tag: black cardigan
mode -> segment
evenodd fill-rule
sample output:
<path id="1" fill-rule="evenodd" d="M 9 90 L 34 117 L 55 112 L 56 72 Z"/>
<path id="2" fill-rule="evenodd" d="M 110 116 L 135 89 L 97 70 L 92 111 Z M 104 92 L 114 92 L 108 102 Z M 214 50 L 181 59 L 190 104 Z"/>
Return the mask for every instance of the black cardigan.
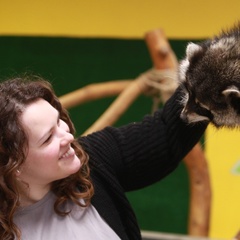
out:
<path id="1" fill-rule="evenodd" d="M 141 239 L 139 227 L 134 213 L 126 197 L 125 192 L 142 188 L 160 180 L 170 173 L 177 167 L 179 163 L 198 141 L 206 129 L 207 123 L 199 123 L 195 125 L 187 125 L 179 118 L 182 107 L 180 103 L 181 95 L 179 88 L 165 105 L 163 109 L 159 110 L 152 116 L 145 116 L 141 122 L 133 123 L 127 125 L 119 128 L 109 127 L 84 137 L 79 138 L 80 143 L 88 154 L 90 158 L 89 162 L 91 170 L 91 176 L 95 189 L 95 193 L 92 199 L 92 204 L 109 225 L 119 236 L 123 240 L 130 240 Z"/>

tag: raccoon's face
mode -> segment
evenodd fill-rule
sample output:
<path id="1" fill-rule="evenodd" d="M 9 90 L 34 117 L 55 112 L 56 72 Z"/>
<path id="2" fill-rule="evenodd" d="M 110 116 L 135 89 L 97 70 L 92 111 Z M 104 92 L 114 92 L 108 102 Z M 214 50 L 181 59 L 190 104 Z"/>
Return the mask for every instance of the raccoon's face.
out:
<path id="1" fill-rule="evenodd" d="M 181 114 L 181 118 L 189 123 L 194 123 L 204 121 L 212 122 L 216 127 L 220 127 L 224 126 L 229 127 L 233 127 L 240 126 L 240 39 L 234 39 L 234 37 L 225 37 L 206 42 L 201 45 L 190 43 L 187 48 L 186 53 L 186 58 L 180 63 L 179 76 L 183 92 L 182 103 L 184 107 Z"/>
<path id="2" fill-rule="evenodd" d="M 184 107 L 181 113 L 181 118 L 185 121 L 189 123 L 191 123 L 203 121 L 212 121 L 214 117 L 209 107 L 200 102 L 196 97 L 196 95 L 194 91 L 193 92 L 189 85 L 188 85 L 186 81 L 182 86 L 183 95 L 181 104 L 182 103 Z"/>
<path id="3" fill-rule="evenodd" d="M 183 89 L 183 94 L 182 103 L 184 107 L 181 113 L 181 118 L 185 121 L 189 123 L 194 123 L 204 121 L 210 122 L 218 128 L 223 126 L 231 128 L 238 127 L 240 126 L 240 94 L 239 90 L 236 90 L 234 86 L 231 87 L 225 90 L 221 93 L 219 98 L 224 98 L 225 102 L 211 102 L 203 100 L 200 101 L 192 91 L 184 86 Z"/>

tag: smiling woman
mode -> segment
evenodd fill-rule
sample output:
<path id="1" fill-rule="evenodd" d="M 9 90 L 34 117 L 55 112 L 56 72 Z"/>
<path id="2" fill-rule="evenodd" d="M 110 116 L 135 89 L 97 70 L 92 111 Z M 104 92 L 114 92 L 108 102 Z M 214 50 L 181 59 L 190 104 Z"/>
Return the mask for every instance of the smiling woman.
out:
<path id="1" fill-rule="evenodd" d="M 19 169 L 20 170 L 17 175 L 19 180 L 20 180 L 18 185 L 24 182 L 29 183 L 26 191 L 27 193 L 26 198 L 33 203 L 40 200 L 51 188 L 51 182 L 65 178 L 72 174 L 76 173 L 79 169 L 81 164 L 79 159 L 75 154 L 75 150 L 70 146 L 74 139 L 72 134 L 69 131 L 69 127 L 63 120 L 59 119 L 59 114 L 57 110 L 45 100 L 39 99 L 34 102 L 26 106 L 20 118 L 24 130 L 28 137 L 28 149 L 25 161 Z"/>
<path id="2" fill-rule="evenodd" d="M 14 231 L 17 238 L 20 237 L 20 233 L 12 221 L 13 213 L 19 205 L 26 206 L 35 202 L 42 198 L 50 189 L 54 189 L 55 194 L 59 196 L 55 206 L 57 213 L 66 214 L 65 212 L 60 210 L 59 206 L 65 202 L 71 195 L 71 199 L 81 206 L 87 206 L 93 191 L 92 185 L 89 180 L 89 172 L 87 164 L 88 158 L 79 145 L 73 141 L 74 128 L 71 121 L 66 112 L 61 106 L 58 100 L 55 96 L 48 82 L 42 80 L 34 81 L 24 80 L 17 78 L 0 85 L 0 97 L 1 101 L 0 112 L 2 119 L 0 123 L 1 139 L 1 149 L 0 154 L 1 164 L 1 175 L 4 176 L 0 183 L 1 189 L 5 189 L 4 194 L 0 194 L 2 203 L 1 208 L 2 223 L 0 233 L 1 239 L 13 239 Z M 71 174 L 71 183 L 62 179 L 69 176 Z M 82 189 L 81 193 L 75 189 L 76 184 Z M 85 202 L 79 204 L 79 197 L 85 199 Z M 82 167 L 79 171 L 80 165 L 80 157 Z M 62 192 L 63 187 L 67 189 Z M 7 211 L 11 208 L 11 213 Z M 43 138 L 41 137 L 44 132 Z"/>
<path id="3" fill-rule="evenodd" d="M 117 240 L 141 239 L 140 230 L 134 213 L 126 197 L 126 192 L 139 189 L 157 182 L 172 172 L 183 158 L 199 140 L 207 126 L 206 122 L 193 127 L 181 121 L 180 114 L 182 108 L 180 104 L 181 92 L 179 88 L 162 110 L 157 110 L 153 116 L 145 116 L 141 122 L 134 122 L 118 128 L 110 127 L 83 137 L 73 139 L 74 127 L 66 111 L 61 105 L 48 82 L 42 79 L 30 77 L 31 78 L 16 78 L 5 81 L 0 84 L 0 173 L 2 177 L 0 181 L 0 239 L 13 239 L 36 240 L 45 239 L 52 240 L 79 239 L 79 235 L 82 239 Z"/>

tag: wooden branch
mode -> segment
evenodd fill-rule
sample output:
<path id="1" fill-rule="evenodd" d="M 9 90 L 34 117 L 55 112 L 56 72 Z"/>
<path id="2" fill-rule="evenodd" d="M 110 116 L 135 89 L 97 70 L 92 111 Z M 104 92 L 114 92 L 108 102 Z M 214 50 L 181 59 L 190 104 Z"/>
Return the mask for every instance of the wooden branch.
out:
<path id="1" fill-rule="evenodd" d="M 125 89 L 132 81 L 128 80 L 124 80 L 119 81 L 110 81 L 108 82 L 91 84 L 72 92 L 62 96 L 59 99 L 64 108 L 70 108 L 88 101 L 93 100 L 99 99 L 105 97 L 113 96 L 117 95 Z"/>
<path id="2" fill-rule="evenodd" d="M 187 235 L 183 234 L 167 233 L 158 232 L 150 231 L 141 230 L 141 237 L 142 235 L 143 239 L 160 240 L 220 240 L 220 239 L 205 237 L 190 236 L 186 234 Z M 231 239 L 234 240 L 238 240 L 236 239 Z"/>
<path id="3" fill-rule="evenodd" d="M 207 162 L 204 155 L 199 142 L 185 158 L 184 161 L 187 167 L 190 179 L 190 209 L 189 218 L 188 231 L 190 235 L 201 236 L 208 236 L 209 226 L 210 211 L 211 199 L 211 191 L 209 175 L 208 169 Z M 167 40 L 163 30 L 157 29 L 158 30 L 151 31 L 146 34 L 145 39 L 151 55 L 152 57 L 153 64 L 156 69 L 161 69 L 165 68 L 168 69 L 177 70 L 178 63 L 176 57 L 171 48 Z"/>
<path id="4" fill-rule="evenodd" d="M 233 239 L 234 240 L 240 240 L 240 230 L 237 232 L 237 235 L 236 233 Z"/>
<path id="5" fill-rule="evenodd" d="M 158 29 L 147 32 L 145 35 L 145 40 L 153 62 L 154 67 L 157 69 L 166 69 L 177 70 L 178 64 L 178 63 L 177 59 L 171 48 L 163 30 L 161 29 Z"/>
<path id="6" fill-rule="evenodd" d="M 119 117 L 123 114 L 132 102 L 142 93 L 149 87 L 142 80 L 140 76 L 124 90 L 118 97 L 115 101 L 95 123 L 88 129 L 82 134 L 85 135 L 103 128 L 103 127 L 114 124 Z M 157 30 L 146 34 L 146 38 L 150 40 L 146 42 L 152 45 L 149 47 L 151 56 L 155 59 L 159 59 L 155 62 L 158 64 L 158 69 L 164 69 L 168 68 L 175 69 L 177 68 L 177 61 L 167 41 L 163 36 L 163 31 Z M 158 42 L 159 38 L 161 42 L 157 45 Z M 158 47 L 153 48 L 151 46 L 156 46 Z M 164 49 L 164 52 L 161 50 Z M 164 48 L 161 47 L 164 46 Z"/>
<path id="7" fill-rule="evenodd" d="M 187 167 L 190 180 L 191 198 L 190 204 L 189 221 L 188 227 L 189 235 L 198 236 L 208 236 L 209 231 L 209 227 L 211 207 L 211 191 L 210 180 L 207 161 L 201 147 L 198 143 L 188 154 L 185 158 L 184 161 Z"/>
<path id="8" fill-rule="evenodd" d="M 109 126 L 115 123 L 119 118 L 128 108 L 133 101 L 143 92 L 146 87 L 145 83 L 143 82 L 141 78 L 139 78 L 135 80 L 130 84 L 129 84 L 117 98 L 110 106 L 101 116 L 94 124 L 83 133 L 83 135 L 86 135 L 93 132 L 101 129 L 107 126 Z"/>

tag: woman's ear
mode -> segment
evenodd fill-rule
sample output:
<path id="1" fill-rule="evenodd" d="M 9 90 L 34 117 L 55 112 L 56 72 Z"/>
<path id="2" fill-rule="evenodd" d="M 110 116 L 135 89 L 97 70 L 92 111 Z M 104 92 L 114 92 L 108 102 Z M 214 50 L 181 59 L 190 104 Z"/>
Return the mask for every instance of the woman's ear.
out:
<path id="1" fill-rule="evenodd" d="M 20 176 L 21 172 L 19 169 L 17 169 L 15 174 L 16 174 L 17 177 Z"/>

